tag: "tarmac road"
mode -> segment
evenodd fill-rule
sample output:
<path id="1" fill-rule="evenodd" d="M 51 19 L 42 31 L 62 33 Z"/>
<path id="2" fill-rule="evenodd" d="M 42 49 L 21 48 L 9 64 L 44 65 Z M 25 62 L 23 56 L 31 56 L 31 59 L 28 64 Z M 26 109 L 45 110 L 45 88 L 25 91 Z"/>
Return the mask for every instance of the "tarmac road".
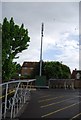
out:
<path id="1" fill-rule="evenodd" d="M 77 90 L 67 89 L 68 90 L 60 89 L 37 89 L 36 91 L 32 91 L 31 94 L 31 99 L 28 105 L 26 106 L 25 107 L 24 112 L 20 115 L 19 120 L 22 120 L 30 118 L 36 119 L 37 118 L 42 118 L 40 119 L 47 118 L 53 118 L 54 120 L 58 119 L 71 120 L 77 120 L 77 119 L 81 120 L 81 108 L 80 110 L 81 102 L 81 90 Z"/>

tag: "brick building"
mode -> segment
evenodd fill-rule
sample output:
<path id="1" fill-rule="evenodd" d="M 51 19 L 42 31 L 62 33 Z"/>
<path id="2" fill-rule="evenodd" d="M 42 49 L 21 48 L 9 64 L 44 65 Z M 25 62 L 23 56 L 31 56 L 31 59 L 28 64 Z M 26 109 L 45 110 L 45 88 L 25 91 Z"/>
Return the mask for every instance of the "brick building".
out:
<path id="1" fill-rule="evenodd" d="M 32 72 L 37 64 L 39 63 L 37 62 L 24 62 L 21 69 L 21 75 L 28 75 L 28 76 L 32 74 Z"/>
<path id="2" fill-rule="evenodd" d="M 71 79 L 72 78 L 73 79 L 80 80 L 81 78 L 81 70 L 78 70 L 76 69 L 72 71 Z"/>
<path id="3" fill-rule="evenodd" d="M 71 77 L 73 79 L 75 79 L 74 84 L 75 88 L 81 88 L 81 70 L 80 70 L 74 69 L 76 70 L 73 70 Z"/>

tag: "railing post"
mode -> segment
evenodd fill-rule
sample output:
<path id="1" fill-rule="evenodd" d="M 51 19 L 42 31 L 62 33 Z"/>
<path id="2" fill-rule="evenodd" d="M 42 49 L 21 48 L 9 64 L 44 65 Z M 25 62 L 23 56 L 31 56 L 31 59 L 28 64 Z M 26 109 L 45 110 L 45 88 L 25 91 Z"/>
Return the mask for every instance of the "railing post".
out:
<path id="1" fill-rule="evenodd" d="M 7 98 L 8 86 L 8 82 L 6 85 L 6 91 L 5 100 L 5 104 L 4 115 L 4 119 L 6 117 L 6 113 L 7 105 Z"/>
<path id="2" fill-rule="evenodd" d="M 12 106 L 11 111 L 11 120 L 13 116 L 12 114 L 13 112 L 13 107 L 15 103 L 14 100 L 15 102 L 15 98 L 17 94 L 17 92 L 19 88 L 20 82 L 19 82 L 17 87 L 16 90 L 15 94 L 13 98 Z M 15 108 L 14 107 L 14 109 L 15 109 Z"/>
<path id="3" fill-rule="evenodd" d="M 16 110 L 15 110 L 17 114 L 18 112 L 18 94 L 16 94 L 15 102 L 16 104 Z"/>
<path id="4" fill-rule="evenodd" d="M 11 116 L 15 117 L 15 100 L 14 98 L 13 105 L 13 110 L 12 111 L 13 115 Z"/>
<path id="5" fill-rule="evenodd" d="M 6 116 L 7 118 L 7 111 L 9 113 L 8 116 L 8 117 L 12 118 L 11 119 L 15 117 L 17 113 L 17 110 L 19 113 L 19 109 L 24 105 L 21 104 L 23 104 L 28 100 L 29 100 L 30 95 L 30 91 L 32 86 L 31 87 L 32 83 L 31 82 L 36 80 L 37 79 L 33 79 L 31 80 L 23 80 L 11 81 L 0 84 L 0 87 L 5 86 L 5 99 L 1 106 L 1 110 L 2 108 L 1 112 L 0 112 L 5 120 Z M 11 91 L 13 90 L 9 88 L 13 88 L 8 85 L 12 84 L 10 85 L 15 84 L 16 88 L 14 96 L 9 99 L 8 98 L 8 89 L 12 90 Z M 21 89 L 19 89 L 20 86 L 18 86 L 22 83 L 27 83 L 27 85 L 25 88 L 21 85 Z M 17 95 L 18 95 L 17 100 L 17 102 L 15 100 Z M 30 84 L 30 88 L 28 85 L 28 84 Z M 17 108 L 16 109 L 16 105 L 17 103 Z M 2 109 L 3 107 L 5 109 Z M 9 108 L 10 111 L 8 111 Z M 1 119 L 1 114 L 0 117 Z M 3 104 L 4 102 L 4 106 Z M 10 113 L 10 117 L 9 115 Z"/>
<path id="6" fill-rule="evenodd" d="M 72 80 L 72 88 L 74 91 L 74 82 Z"/>
<path id="7" fill-rule="evenodd" d="M 0 119 L 2 119 L 2 105 L 4 104 L 1 104 L 0 111 Z"/>
<path id="8" fill-rule="evenodd" d="M 64 81 L 64 87 L 66 91 L 66 81 Z"/>
<path id="9" fill-rule="evenodd" d="M 28 83 L 27 81 L 26 90 L 26 99 L 25 99 L 27 102 L 27 97 L 28 87 Z"/>

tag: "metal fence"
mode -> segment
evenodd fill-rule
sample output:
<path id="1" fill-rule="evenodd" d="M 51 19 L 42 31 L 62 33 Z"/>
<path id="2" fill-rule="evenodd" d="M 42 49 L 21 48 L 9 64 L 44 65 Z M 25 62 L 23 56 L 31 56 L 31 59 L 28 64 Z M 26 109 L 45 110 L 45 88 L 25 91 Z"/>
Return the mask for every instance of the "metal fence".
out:
<path id="1" fill-rule="evenodd" d="M 30 99 L 30 95 L 31 87 L 32 83 L 37 79 L 32 79 L 30 80 L 20 80 L 12 81 L 1 84 L 0 85 L 0 91 L 2 88 L 2 97 L 1 95 L 0 99 L 2 99 L 2 101 L 0 105 L 0 114 L 1 118 L 11 118 L 9 119 L 15 118 L 25 103 L 29 101 Z"/>

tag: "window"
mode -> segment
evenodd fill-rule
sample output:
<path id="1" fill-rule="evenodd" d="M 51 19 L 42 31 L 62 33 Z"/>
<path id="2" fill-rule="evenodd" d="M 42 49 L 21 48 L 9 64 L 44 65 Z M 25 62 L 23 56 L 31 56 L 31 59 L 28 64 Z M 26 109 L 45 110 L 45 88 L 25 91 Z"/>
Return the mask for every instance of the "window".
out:
<path id="1" fill-rule="evenodd" d="M 28 69 L 32 69 L 31 70 L 35 68 L 31 67 Z"/>
<path id="2" fill-rule="evenodd" d="M 24 75 L 27 75 L 27 72 L 24 72 Z"/>
<path id="3" fill-rule="evenodd" d="M 23 69 L 27 69 L 27 67 L 23 67 Z"/>
<path id="4" fill-rule="evenodd" d="M 77 73 L 76 76 L 77 79 L 80 79 L 80 73 Z"/>

